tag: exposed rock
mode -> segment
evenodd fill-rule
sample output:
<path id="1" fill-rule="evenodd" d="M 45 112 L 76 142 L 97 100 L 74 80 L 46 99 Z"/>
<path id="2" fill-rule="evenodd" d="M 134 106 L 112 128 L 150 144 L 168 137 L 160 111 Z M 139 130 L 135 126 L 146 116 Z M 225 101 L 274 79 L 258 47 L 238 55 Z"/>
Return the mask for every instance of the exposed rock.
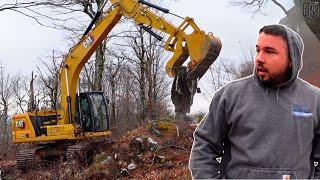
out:
<path id="1" fill-rule="evenodd" d="M 130 170 L 132 170 L 137 168 L 137 163 L 136 165 L 133 161 L 128 165 L 127 169 Z"/>
<path id="2" fill-rule="evenodd" d="M 120 177 L 124 177 L 129 176 L 129 173 L 127 169 L 125 168 L 124 168 L 120 170 L 119 175 Z"/>

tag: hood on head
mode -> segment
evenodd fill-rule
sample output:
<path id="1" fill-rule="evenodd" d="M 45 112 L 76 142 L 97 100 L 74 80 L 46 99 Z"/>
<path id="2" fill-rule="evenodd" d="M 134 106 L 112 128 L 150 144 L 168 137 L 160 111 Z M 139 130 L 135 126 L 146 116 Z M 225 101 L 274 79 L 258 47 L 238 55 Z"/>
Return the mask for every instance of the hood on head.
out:
<path id="1" fill-rule="evenodd" d="M 277 26 L 280 26 L 285 31 L 286 35 L 286 40 L 288 47 L 289 58 L 292 63 L 292 67 L 291 74 L 290 78 L 284 83 L 280 85 L 276 86 L 278 87 L 281 87 L 286 85 L 292 82 L 297 78 L 300 71 L 303 65 L 302 58 L 304 47 L 303 42 L 301 38 L 296 32 L 284 25 L 277 24 Z M 256 71 L 255 66 L 254 71 L 254 73 L 257 77 Z"/>
<path id="2" fill-rule="evenodd" d="M 281 26 L 285 29 L 287 40 L 289 55 L 289 57 L 292 63 L 292 71 L 291 75 L 289 79 L 284 85 L 289 83 L 293 81 L 297 78 L 299 73 L 302 68 L 303 64 L 302 58 L 303 52 L 304 47 L 303 42 L 300 36 L 295 32 L 286 26 L 282 25 L 279 26 Z"/>

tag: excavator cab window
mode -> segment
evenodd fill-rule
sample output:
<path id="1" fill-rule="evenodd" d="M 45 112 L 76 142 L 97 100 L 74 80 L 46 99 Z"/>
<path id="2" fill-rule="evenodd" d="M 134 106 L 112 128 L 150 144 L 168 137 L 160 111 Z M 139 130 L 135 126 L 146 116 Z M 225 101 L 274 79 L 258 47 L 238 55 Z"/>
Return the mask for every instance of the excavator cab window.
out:
<path id="1" fill-rule="evenodd" d="M 81 114 L 80 116 L 78 112 L 77 114 L 81 117 L 81 122 L 83 126 L 83 130 L 86 132 L 97 132 L 110 130 L 109 123 L 109 119 L 107 109 L 106 101 L 102 92 L 83 92 L 85 93 L 80 93 L 80 100 Z"/>
<path id="2" fill-rule="evenodd" d="M 103 93 L 90 93 L 90 98 L 92 106 L 93 118 L 93 122 L 94 130 L 97 131 L 105 131 L 109 129 L 108 116 L 106 103 Z"/>

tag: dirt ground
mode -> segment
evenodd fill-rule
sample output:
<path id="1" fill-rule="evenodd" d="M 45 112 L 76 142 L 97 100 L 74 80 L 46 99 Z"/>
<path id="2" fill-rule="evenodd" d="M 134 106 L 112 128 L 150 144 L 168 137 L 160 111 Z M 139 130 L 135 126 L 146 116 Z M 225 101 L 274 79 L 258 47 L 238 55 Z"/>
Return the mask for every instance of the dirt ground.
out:
<path id="1" fill-rule="evenodd" d="M 92 164 L 82 164 L 78 162 L 65 162 L 67 161 L 54 162 L 31 169 L 24 173 L 17 169 L 15 160 L 4 160 L 0 161 L 1 177 L 4 179 L 184 179 L 192 179 L 188 167 L 188 162 L 193 140 L 192 136 L 195 126 L 183 123 L 164 122 L 160 121 L 152 125 L 149 124 L 129 132 L 117 139 L 99 144 L 95 149 L 95 153 Z"/>

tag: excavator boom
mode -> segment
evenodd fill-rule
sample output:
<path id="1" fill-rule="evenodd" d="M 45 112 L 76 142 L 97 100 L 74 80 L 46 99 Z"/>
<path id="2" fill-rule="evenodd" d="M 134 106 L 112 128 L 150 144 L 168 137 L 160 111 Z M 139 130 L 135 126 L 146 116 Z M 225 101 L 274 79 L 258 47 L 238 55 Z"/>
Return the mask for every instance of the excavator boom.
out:
<path id="1" fill-rule="evenodd" d="M 67 55 L 63 63 L 60 73 L 61 95 L 61 108 L 63 111 L 61 112 L 62 116 L 61 124 L 68 124 L 72 123 L 75 116 L 76 102 L 76 95 L 77 85 L 80 73 L 83 67 L 88 60 L 108 34 L 119 21 L 122 16 L 121 9 L 119 6 L 115 6 L 114 8 L 109 11 L 95 27 L 91 31 L 81 38 L 80 42 L 75 46 L 70 51 Z"/>

